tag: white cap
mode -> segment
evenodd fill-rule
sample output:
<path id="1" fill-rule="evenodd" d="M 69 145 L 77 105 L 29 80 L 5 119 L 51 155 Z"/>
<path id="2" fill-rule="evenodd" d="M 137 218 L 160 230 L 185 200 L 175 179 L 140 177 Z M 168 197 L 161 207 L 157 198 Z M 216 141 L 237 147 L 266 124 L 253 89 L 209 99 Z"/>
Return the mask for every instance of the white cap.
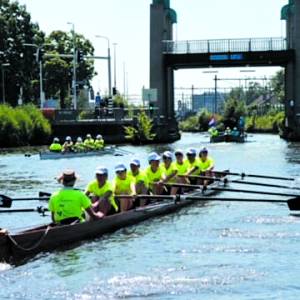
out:
<path id="1" fill-rule="evenodd" d="M 184 154 L 183 150 L 179 149 L 178 148 L 175 152 L 175 156 L 177 154 L 185 155 Z"/>
<path id="2" fill-rule="evenodd" d="M 87 138 L 91 138 L 91 134 L 87 134 L 86 137 Z"/>
<path id="3" fill-rule="evenodd" d="M 206 149 L 205 147 L 201 149 L 199 154 L 204 153 L 208 153 L 207 147 Z"/>
<path id="4" fill-rule="evenodd" d="M 77 142 L 82 142 L 82 138 L 80 137 L 78 137 L 77 140 Z"/>
<path id="5" fill-rule="evenodd" d="M 125 165 L 123 164 L 119 164 L 115 166 L 115 172 L 126 171 L 127 169 Z"/>
<path id="6" fill-rule="evenodd" d="M 98 134 L 96 137 L 96 139 L 102 139 L 102 135 Z"/>
<path id="7" fill-rule="evenodd" d="M 161 159 L 161 155 L 160 157 L 156 152 L 151 152 L 148 157 L 148 160 L 149 162 L 154 161 L 159 161 Z"/>
<path id="8" fill-rule="evenodd" d="M 59 142 L 59 138 L 56 137 L 52 140 L 55 142 Z"/>
<path id="9" fill-rule="evenodd" d="M 71 141 L 71 137 L 69 136 L 67 136 L 66 139 L 66 141 Z"/>
<path id="10" fill-rule="evenodd" d="M 196 155 L 197 154 L 197 150 L 194 148 L 189 148 L 186 153 L 188 155 Z"/>
<path id="11" fill-rule="evenodd" d="M 102 166 L 101 166 L 97 168 L 95 172 L 96 176 L 97 174 L 102 175 L 106 174 L 107 176 L 108 172 L 108 169 Z"/>
<path id="12" fill-rule="evenodd" d="M 171 152 L 170 151 L 166 151 L 163 153 L 163 157 L 165 157 L 171 159 L 173 158 L 173 156 Z"/>
<path id="13" fill-rule="evenodd" d="M 133 159 L 130 163 L 130 164 L 140 167 L 140 161 L 137 159 Z"/>

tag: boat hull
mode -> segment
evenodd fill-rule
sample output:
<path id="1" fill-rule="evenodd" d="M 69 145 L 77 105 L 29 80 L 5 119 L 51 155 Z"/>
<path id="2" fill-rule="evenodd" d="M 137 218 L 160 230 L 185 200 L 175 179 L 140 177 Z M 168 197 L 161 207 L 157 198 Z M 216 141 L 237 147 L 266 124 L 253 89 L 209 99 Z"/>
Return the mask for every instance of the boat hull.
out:
<path id="1" fill-rule="evenodd" d="M 4 236 L 0 236 L 0 261 L 11 263 L 19 263 L 41 252 L 48 251 L 89 239 L 101 237 L 103 234 L 110 233 L 127 226 L 133 225 L 154 217 L 168 214 L 190 205 L 196 201 L 190 200 L 172 201 L 168 200 L 162 203 L 154 204 L 106 217 L 100 220 L 81 223 L 73 225 L 69 225 L 50 227 L 47 232 L 46 226 L 14 234 Z M 204 196 L 200 191 L 188 195 L 193 196 L 197 195 L 202 197 L 206 197 L 209 202 L 209 197 L 219 192 L 217 191 L 208 190 Z"/>
<path id="2" fill-rule="evenodd" d="M 218 136 L 214 136 L 210 138 L 210 143 L 228 142 L 243 143 L 246 141 L 246 135 L 237 136 L 227 135 L 220 135 Z"/>

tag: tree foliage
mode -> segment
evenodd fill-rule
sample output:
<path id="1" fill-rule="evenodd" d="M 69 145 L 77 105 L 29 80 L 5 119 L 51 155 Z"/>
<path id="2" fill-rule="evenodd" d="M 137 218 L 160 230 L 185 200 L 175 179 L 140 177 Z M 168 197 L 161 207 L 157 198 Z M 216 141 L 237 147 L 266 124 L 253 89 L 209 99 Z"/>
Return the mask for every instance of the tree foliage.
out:
<path id="1" fill-rule="evenodd" d="M 285 78 L 284 70 L 282 69 L 275 74 L 271 80 L 271 88 L 278 101 L 282 103 L 284 102 L 285 92 L 284 93 L 285 87 Z"/>
<path id="2" fill-rule="evenodd" d="M 237 126 L 238 121 L 241 116 L 245 116 L 247 111 L 246 108 L 245 102 L 232 98 L 230 98 L 226 100 L 225 105 L 223 118 L 223 122 L 225 126 L 233 127 Z"/>
<path id="3" fill-rule="evenodd" d="M 38 66 L 35 60 L 34 54 L 36 50 L 34 47 L 29 47 L 24 45 L 24 43 L 41 45 L 44 40 L 44 33 L 40 30 L 38 25 L 32 22 L 30 14 L 26 11 L 26 7 L 15 1 L 4 0 L 0 0 L 0 63 L 8 63 L 11 65 L 5 68 L 5 82 L 6 98 L 7 102 L 13 105 L 16 105 L 21 86 L 23 90 L 24 99 L 34 99 L 34 79 L 38 78 Z"/>
<path id="4" fill-rule="evenodd" d="M 151 141 L 155 138 L 156 134 L 152 133 L 153 124 L 152 120 L 148 117 L 144 111 L 141 111 L 138 115 L 137 120 L 137 124 L 134 126 L 124 126 L 125 134 L 125 138 L 136 143 L 146 142 L 147 141 Z"/>

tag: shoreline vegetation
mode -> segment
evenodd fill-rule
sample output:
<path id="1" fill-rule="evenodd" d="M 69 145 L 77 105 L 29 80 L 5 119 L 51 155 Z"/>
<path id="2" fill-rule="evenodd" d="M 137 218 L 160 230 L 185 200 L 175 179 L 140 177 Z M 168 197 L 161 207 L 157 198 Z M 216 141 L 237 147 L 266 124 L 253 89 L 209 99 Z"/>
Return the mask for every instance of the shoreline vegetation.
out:
<path id="1" fill-rule="evenodd" d="M 28 104 L 21 107 L 14 108 L 8 105 L 0 105 L 0 148 L 12 147 L 43 145 L 50 138 L 51 134 L 51 126 L 48 120 L 44 117 L 42 113 L 34 104 Z"/>
<path id="2" fill-rule="evenodd" d="M 246 116 L 245 121 L 245 131 L 249 133 L 269 133 L 280 134 L 282 129 L 285 116 L 283 111 L 278 112 L 274 111 L 271 111 L 266 114 L 260 116 L 256 115 Z M 214 115 L 204 110 L 198 114 L 190 117 L 179 123 L 179 129 L 184 132 L 207 132 L 209 127 L 208 124 L 210 120 L 214 117 L 219 125 L 219 128 L 223 128 L 228 124 L 228 120 L 223 117 L 219 115 Z"/>

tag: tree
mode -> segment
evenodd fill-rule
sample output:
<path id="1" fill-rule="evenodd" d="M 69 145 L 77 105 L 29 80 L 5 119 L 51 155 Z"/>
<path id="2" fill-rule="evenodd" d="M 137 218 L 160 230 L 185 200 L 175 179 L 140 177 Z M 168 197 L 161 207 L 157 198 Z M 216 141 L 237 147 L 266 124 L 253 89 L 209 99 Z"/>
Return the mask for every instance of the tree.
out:
<path id="1" fill-rule="evenodd" d="M 245 116 L 246 112 L 246 106 L 244 101 L 240 101 L 236 99 L 232 98 L 226 100 L 225 105 L 224 111 L 223 122 L 227 128 L 227 126 L 232 127 L 230 128 L 237 126 L 238 121 L 241 116 Z"/>
<path id="2" fill-rule="evenodd" d="M 44 66 L 46 83 L 45 87 L 46 95 L 51 96 L 59 96 L 61 103 L 61 107 L 65 108 L 65 99 L 68 94 L 68 92 L 72 86 L 73 70 L 73 57 L 63 58 L 59 57 L 59 54 L 73 54 L 73 36 L 69 33 L 61 31 L 54 31 L 45 39 L 45 48 L 46 52 L 55 55 L 52 57 L 46 57 Z M 83 87 L 83 85 L 90 86 L 90 81 L 95 74 L 94 69 L 94 61 L 87 59 L 77 64 L 76 77 L 79 87 Z M 90 41 L 86 39 L 83 35 L 77 34 L 75 36 L 75 43 L 76 49 L 81 51 L 84 56 L 93 56 L 94 52 L 94 49 Z"/>
<path id="3" fill-rule="evenodd" d="M 284 85 L 285 77 L 284 71 L 283 69 L 279 71 L 272 77 L 271 82 L 271 89 L 274 94 L 279 102 L 282 103 L 284 102 L 285 94 L 285 83 Z"/>
<path id="4" fill-rule="evenodd" d="M 31 22 L 31 18 L 24 5 L 21 5 L 17 2 L 11 2 L 8 0 L 0 0 L 0 63 L 9 63 L 11 66 L 6 67 L 5 78 L 5 82 L 6 98 L 7 102 L 13 105 L 17 103 L 18 96 L 21 86 L 23 89 L 24 101 L 33 101 L 32 93 L 34 89 L 33 85 L 33 81 L 38 78 L 38 65 L 35 60 L 34 54 L 36 49 L 32 47 L 28 47 L 24 45 L 25 43 L 41 45 L 44 40 L 44 33 L 40 30 L 38 25 Z"/>

